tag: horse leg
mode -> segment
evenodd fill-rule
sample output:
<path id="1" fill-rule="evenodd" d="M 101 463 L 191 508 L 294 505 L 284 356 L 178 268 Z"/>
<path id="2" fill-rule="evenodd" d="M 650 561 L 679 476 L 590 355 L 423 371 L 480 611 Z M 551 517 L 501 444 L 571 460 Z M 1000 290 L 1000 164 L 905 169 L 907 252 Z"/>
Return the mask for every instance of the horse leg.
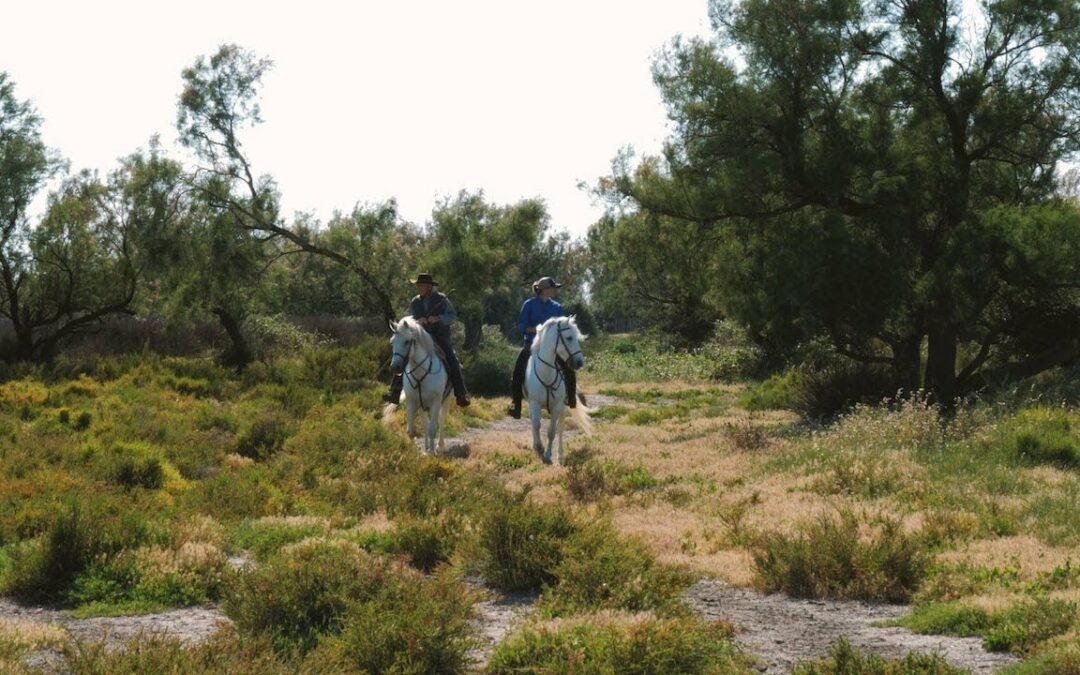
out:
<path id="1" fill-rule="evenodd" d="M 416 424 L 417 408 L 417 404 L 414 398 L 410 396 L 406 396 L 407 433 L 410 438 L 416 438 L 417 434 Z"/>
<path id="2" fill-rule="evenodd" d="M 428 453 L 433 456 L 437 455 L 436 448 L 436 435 L 438 431 L 442 404 L 440 400 L 435 400 L 432 404 L 429 414 L 428 424 L 426 430 L 425 447 Z"/>
<path id="3" fill-rule="evenodd" d="M 445 421 L 447 406 L 440 403 L 440 408 L 438 430 L 438 450 L 441 452 L 445 452 Z"/>
<path id="4" fill-rule="evenodd" d="M 544 449 L 540 434 L 541 420 L 541 411 L 539 403 L 531 399 L 529 405 L 533 436 L 533 449 L 539 456 L 543 457 Z"/>
<path id="5" fill-rule="evenodd" d="M 557 447 L 557 451 L 553 463 L 557 466 L 561 466 L 563 455 L 564 446 L 563 443 L 563 437 L 565 425 L 566 410 L 565 407 L 559 416 Z"/>
<path id="6" fill-rule="evenodd" d="M 564 406 L 558 399 L 554 399 L 552 403 L 552 407 L 549 411 L 549 419 L 547 448 L 544 457 L 544 461 L 549 464 L 557 463 L 557 458 L 555 454 L 555 438 L 559 428 L 559 424 Z"/>

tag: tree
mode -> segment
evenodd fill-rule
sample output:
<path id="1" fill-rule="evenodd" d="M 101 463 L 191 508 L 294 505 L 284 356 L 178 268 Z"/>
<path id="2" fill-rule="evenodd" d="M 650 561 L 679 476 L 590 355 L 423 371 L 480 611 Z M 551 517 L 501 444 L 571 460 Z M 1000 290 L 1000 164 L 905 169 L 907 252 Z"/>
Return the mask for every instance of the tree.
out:
<path id="1" fill-rule="evenodd" d="M 367 312 L 391 320 L 395 315 L 389 292 L 379 282 L 374 272 L 359 259 L 351 258 L 344 252 L 318 242 L 302 231 L 290 228 L 280 219 L 277 189 L 271 177 L 265 175 L 257 176 L 243 148 L 239 135 L 244 129 L 261 122 L 258 93 L 262 78 L 271 65 L 270 60 L 259 58 L 234 45 L 224 45 L 209 58 L 199 57 L 193 66 L 183 71 L 184 88 L 180 98 L 177 126 L 182 144 L 193 150 L 203 164 L 191 177 L 191 183 L 207 206 L 228 215 L 228 223 L 259 241 L 273 243 L 282 252 L 320 255 L 347 268 L 363 282 L 362 305 Z"/>
<path id="2" fill-rule="evenodd" d="M 581 270 L 571 264 L 573 248 L 567 234 L 549 234 L 550 220 L 544 203 L 537 199 L 527 199 L 511 205 L 499 206 L 487 203 L 482 192 L 462 192 L 452 199 L 446 199 L 434 209 L 427 231 L 423 261 L 451 293 L 454 305 L 465 328 L 465 349 L 474 349 L 480 344 L 483 324 L 498 324 L 507 329 L 515 324 L 521 302 L 531 291 L 531 284 L 541 275 L 563 276 L 573 287 L 581 288 Z"/>
<path id="3" fill-rule="evenodd" d="M 40 138 L 40 120 L 30 103 L 18 100 L 7 74 L 0 73 L 0 313 L 11 322 L 13 337 L 2 351 L 8 360 L 39 360 L 51 358 L 63 341 L 78 334 L 98 329 L 105 316 L 130 312 L 141 271 L 135 246 L 136 231 L 165 216 L 166 205 L 159 199 L 161 185 L 141 174 L 139 166 L 129 158 L 104 181 L 88 171 L 67 178 L 49 198 L 44 217 L 34 226 L 26 213 L 35 195 L 62 166 L 55 153 L 47 149 Z"/>
<path id="4" fill-rule="evenodd" d="M 1076 228 L 1063 226 L 1076 212 L 1054 195 L 1057 166 L 1079 148 L 1080 12 L 1075 1 L 987 0 L 976 17 L 964 16 L 964 4 L 945 0 L 747 0 L 737 4 L 714 0 L 709 8 L 718 41 L 677 40 L 656 65 L 655 78 L 677 128 L 656 171 L 615 173 L 614 186 L 644 211 L 700 224 L 725 255 L 720 276 L 732 311 L 766 339 L 780 345 L 815 333 L 827 336 L 840 354 L 863 362 L 888 364 L 910 386 L 926 386 L 944 400 L 1002 374 L 1031 372 L 1079 357 L 1080 343 L 1068 330 L 1078 315 L 1076 267 L 1050 265 L 1052 241 L 1016 231 L 1016 223 L 1051 218 L 1029 232 L 1057 223 L 1056 236 L 1076 236 Z M 1052 322 L 1040 340 L 1020 339 L 1033 322 Z"/>

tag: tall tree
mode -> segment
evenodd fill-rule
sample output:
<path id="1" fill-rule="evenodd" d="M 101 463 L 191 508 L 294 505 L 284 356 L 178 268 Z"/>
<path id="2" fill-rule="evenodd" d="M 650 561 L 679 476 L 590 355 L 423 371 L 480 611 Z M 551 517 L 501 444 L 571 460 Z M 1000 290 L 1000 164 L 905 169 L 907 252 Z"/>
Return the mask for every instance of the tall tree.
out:
<path id="1" fill-rule="evenodd" d="M 676 126 L 660 171 L 616 173 L 614 185 L 646 211 L 698 223 L 738 257 L 724 259 L 730 306 L 757 330 L 792 337 L 818 332 L 828 335 L 839 352 L 859 361 L 889 363 L 911 386 L 925 385 L 945 400 L 1000 373 L 1025 373 L 1079 357 L 1080 341 L 1069 330 L 1078 314 L 1076 267 L 1044 265 L 1051 242 L 1013 229 L 1002 208 L 1024 223 L 1054 211 L 1060 236 L 1075 236 L 1074 209 L 1054 198 L 1055 170 L 1080 144 L 1080 5 L 1066 0 L 986 0 L 974 16 L 965 14 L 966 3 L 946 0 L 748 0 L 738 3 L 714 0 L 709 11 L 719 39 L 676 41 L 656 65 L 655 76 Z M 1055 341 L 1016 339 L 1036 316 L 1054 323 Z"/>
<path id="2" fill-rule="evenodd" d="M 167 207 L 161 199 L 162 184 L 146 175 L 132 158 L 124 161 L 105 181 L 86 171 L 66 178 L 57 191 L 50 195 L 42 220 L 32 224 L 28 212 L 32 200 L 61 166 L 55 154 L 48 150 L 40 139 L 40 119 L 29 102 L 18 100 L 7 74 L 0 73 L 0 313 L 11 322 L 13 338 L 3 351 L 9 360 L 38 360 L 51 358 L 63 341 L 78 334 L 98 329 L 106 316 L 130 312 L 141 273 L 136 247 L 137 231 L 166 216 Z"/>
<path id="3" fill-rule="evenodd" d="M 258 240 L 272 242 L 297 252 L 320 255 L 346 267 L 359 277 L 364 286 L 360 300 L 367 312 L 392 320 L 395 314 L 390 295 L 373 272 L 363 261 L 314 240 L 305 233 L 289 227 L 280 217 L 278 193 L 271 177 L 256 174 L 242 146 L 240 135 L 244 129 L 261 122 L 258 93 L 263 77 L 271 65 L 269 60 L 260 58 L 234 45 L 223 45 L 209 58 L 201 57 L 182 73 L 184 85 L 180 100 L 177 122 L 181 143 L 195 152 L 202 164 L 192 177 L 191 182 L 207 205 L 228 215 L 229 221 Z"/>

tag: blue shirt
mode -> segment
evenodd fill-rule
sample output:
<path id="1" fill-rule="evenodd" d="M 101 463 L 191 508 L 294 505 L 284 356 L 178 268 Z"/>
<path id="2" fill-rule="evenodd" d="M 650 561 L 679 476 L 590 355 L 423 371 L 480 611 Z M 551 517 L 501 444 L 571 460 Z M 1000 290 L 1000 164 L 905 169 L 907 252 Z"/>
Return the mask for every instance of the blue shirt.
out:
<path id="1" fill-rule="evenodd" d="M 565 316 L 565 312 L 562 305 L 553 299 L 544 301 L 538 295 L 525 301 L 522 305 L 518 320 L 518 326 L 523 335 L 523 344 L 528 347 L 536 334 L 530 334 L 525 332 L 527 328 L 534 328 L 553 317 Z"/>

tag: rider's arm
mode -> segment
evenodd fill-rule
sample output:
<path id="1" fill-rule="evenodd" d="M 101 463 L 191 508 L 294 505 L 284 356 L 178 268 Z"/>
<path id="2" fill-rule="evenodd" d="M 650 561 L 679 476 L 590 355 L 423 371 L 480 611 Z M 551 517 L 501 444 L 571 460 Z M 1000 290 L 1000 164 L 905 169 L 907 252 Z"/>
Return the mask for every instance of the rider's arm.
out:
<path id="1" fill-rule="evenodd" d="M 451 324 L 456 318 L 456 313 L 449 298 L 444 296 L 441 303 L 437 316 L 440 323 L 447 325 Z"/>
<path id="2" fill-rule="evenodd" d="M 523 334 L 527 334 L 528 328 L 533 327 L 534 326 L 530 326 L 531 308 L 531 299 L 524 302 L 519 313 L 518 324 L 519 331 Z"/>

